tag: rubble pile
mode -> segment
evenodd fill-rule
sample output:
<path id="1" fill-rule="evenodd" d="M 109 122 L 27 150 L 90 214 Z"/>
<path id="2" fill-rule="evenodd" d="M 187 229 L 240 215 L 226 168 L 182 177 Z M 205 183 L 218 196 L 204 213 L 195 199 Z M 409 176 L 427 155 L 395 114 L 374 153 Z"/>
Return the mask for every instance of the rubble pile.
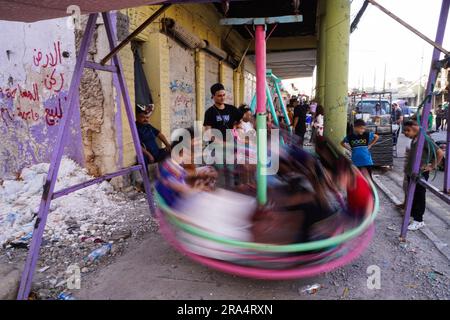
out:
<path id="1" fill-rule="evenodd" d="M 154 220 L 150 217 L 145 196 L 130 189 L 128 193 L 115 191 L 109 182 L 104 181 L 100 184 L 90 186 L 52 201 L 43 238 L 41 253 L 37 269 L 34 289 L 40 292 L 40 298 L 53 297 L 65 289 L 69 270 L 74 266 L 79 267 L 82 274 L 92 271 L 106 255 L 115 255 L 125 247 L 129 238 L 141 235 L 151 229 L 155 230 L 157 226 Z M 43 187 L 49 167 L 49 163 L 40 163 L 24 169 L 17 180 L 5 180 L 0 186 L 0 254 L 12 262 L 24 257 L 30 244 L 42 194 Z M 63 157 L 60 168 L 55 189 L 57 191 L 91 179 L 87 172 L 71 159 Z"/>

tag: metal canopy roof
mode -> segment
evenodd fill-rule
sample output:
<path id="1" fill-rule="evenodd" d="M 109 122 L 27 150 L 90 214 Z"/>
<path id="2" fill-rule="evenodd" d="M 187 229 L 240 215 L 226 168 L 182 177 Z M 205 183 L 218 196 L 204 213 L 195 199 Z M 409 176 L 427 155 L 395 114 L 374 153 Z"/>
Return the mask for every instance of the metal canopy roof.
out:
<path id="1" fill-rule="evenodd" d="M 192 2 L 202 3 L 219 1 L 221 0 L 94 0 L 30 0 L 0 0 L 0 20 L 28 22 L 33 22 L 41 20 L 64 17 L 71 15 L 67 12 L 67 8 L 72 5 L 78 6 L 83 14 L 116 10 L 127 8 L 164 3 L 194 3 Z"/>
<path id="2" fill-rule="evenodd" d="M 298 10 L 298 14 L 302 14 L 303 22 L 299 23 L 294 23 L 278 24 L 272 33 L 273 26 L 268 26 L 267 34 L 271 33 L 267 43 L 267 68 L 272 69 L 273 73 L 283 79 L 302 77 L 312 77 L 316 62 L 316 46 L 307 48 L 293 46 L 287 50 L 278 48 L 271 40 L 276 39 L 281 40 L 288 37 L 285 41 L 290 41 L 295 37 L 300 38 L 306 36 L 316 36 L 317 0 L 301 0 Z M 250 0 L 248 1 L 234 2 L 230 4 L 227 18 L 245 18 L 270 17 L 283 16 L 296 14 L 292 0 Z M 245 39 L 252 39 L 249 30 L 243 26 L 235 26 L 234 29 L 238 31 Z M 215 4 L 218 11 L 223 14 L 222 7 L 219 3 Z"/>
<path id="3" fill-rule="evenodd" d="M 29 22 L 70 16 L 66 9 L 72 5 L 78 6 L 83 14 L 116 10 L 141 6 L 168 3 L 200 3 L 217 2 L 216 7 L 218 11 L 222 13 L 221 0 L 99 0 L 19 0 L 0 0 L 0 20 Z M 267 67 L 273 70 L 274 74 L 282 78 L 308 77 L 312 76 L 316 60 L 316 49 L 302 50 L 305 48 L 290 48 L 287 52 L 283 50 L 272 50 L 269 39 L 268 46 Z M 293 0 L 231 0 L 227 17 L 265 17 L 289 15 L 294 14 Z M 299 37 L 307 35 L 315 35 L 317 8 L 317 0 L 300 0 L 299 14 L 303 15 L 303 23 L 279 24 L 272 34 L 271 38 Z M 248 32 L 242 25 L 234 28 L 246 39 L 251 38 Z"/>
<path id="4" fill-rule="evenodd" d="M 291 0 L 249 0 L 247 1 L 243 1 L 231 3 L 229 7 L 228 18 L 268 17 L 287 16 L 296 14 L 294 10 L 293 1 Z M 303 16 L 303 23 L 293 23 L 279 24 L 272 34 L 271 37 L 288 37 L 310 35 L 315 34 L 316 26 L 316 22 L 317 0 L 301 0 L 298 13 Z M 250 39 L 250 36 L 247 30 L 242 26 L 237 26 L 236 28 L 244 38 Z M 222 12 L 221 4 L 216 4 L 217 9 Z"/>

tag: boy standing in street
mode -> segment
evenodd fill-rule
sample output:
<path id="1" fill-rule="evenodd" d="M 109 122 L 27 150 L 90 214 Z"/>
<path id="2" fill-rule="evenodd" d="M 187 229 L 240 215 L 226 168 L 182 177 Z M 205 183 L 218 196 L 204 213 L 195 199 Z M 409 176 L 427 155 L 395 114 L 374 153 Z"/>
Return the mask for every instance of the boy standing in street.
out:
<path id="1" fill-rule="evenodd" d="M 366 132 L 366 123 L 361 119 L 357 119 L 354 123 L 354 128 L 352 133 L 346 137 L 344 139 L 341 143 L 341 145 L 352 153 L 352 161 L 355 166 L 367 177 L 371 178 L 373 162 L 372 157 L 370 152 L 370 148 L 378 141 L 379 138 L 380 137 L 372 132 Z"/>
<path id="2" fill-rule="evenodd" d="M 426 188 L 420 184 L 417 183 L 414 195 L 411 214 L 414 220 L 408 227 L 408 230 L 414 231 L 420 229 L 425 226 L 423 219 L 426 206 Z M 418 151 L 418 138 L 420 134 L 420 127 L 416 121 L 411 120 L 404 123 L 404 135 L 412 140 L 410 150 L 408 155 L 405 173 L 407 177 L 408 186 L 411 181 L 413 172 L 413 165 L 414 159 Z M 430 148 L 429 142 L 425 141 L 421 160 L 419 177 L 428 180 L 430 171 L 434 170 L 443 158 L 444 153 L 433 141 L 432 143 L 436 153 L 436 159 L 430 158 L 429 154 L 435 155 L 434 153 Z"/>

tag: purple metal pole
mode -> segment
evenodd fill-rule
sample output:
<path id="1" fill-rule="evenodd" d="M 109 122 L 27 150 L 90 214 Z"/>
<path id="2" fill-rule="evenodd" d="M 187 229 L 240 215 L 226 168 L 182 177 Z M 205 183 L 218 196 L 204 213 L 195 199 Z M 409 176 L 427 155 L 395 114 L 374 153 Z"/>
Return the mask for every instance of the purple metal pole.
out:
<path id="1" fill-rule="evenodd" d="M 90 14 L 83 38 L 77 58 L 76 63 L 69 90 L 67 103 L 68 109 L 65 117 L 61 121 L 56 142 L 56 149 L 53 153 L 48 173 L 43 192 L 38 215 L 34 229 L 33 236 L 22 276 L 18 294 L 18 300 L 27 300 L 31 288 L 34 270 L 39 256 L 39 252 L 42 241 L 42 237 L 46 224 L 49 208 L 53 193 L 62 156 L 64 149 L 64 143 L 67 138 L 67 134 L 69 130 L 69 121 L 72 117 L 77 101 L 79 86 L 85 63 L 90 41 L 93 35 L 96 19 L 99 14 Z"/>
<path id="2" fill-rule="evenodd" d="M 133 141 L 137 155 L 139 165 L 141 165 L 141 172 L 147 197 L 147 199 L 150 209 L 151 214 L 155 216 L 155 207 L 147 170 L 144 159 L 143 154 L 134 118 L 134 113 L 131 104 L 122 66 L 117 54 L 113 58 L 113 62 L 118 70 L 117 75 L 123 98 L 128 121 L 131 130 Z M 111 50 L 116 47 L 116 43 L 110 16 L 110 12 L 103 12 L 102 14 L 109 43 Z"/>
<path id="3" fill-rule="evenodd" d="M 445 160 L 444 179 L 444 183 L 443 192 L 446 194 L 450 194 L 450 167 L 449 169 L 450 163 L 450 88 L 448 91 L 447 99 L 447 103 L 449 104 L 447 108 L 447 122 L 446 120 L 447 128 L 446 149 L 445 156 Z M 448 77 L 449 83 L 450 81 L 450 73 Z"/>
<path id="4" fill-rule="evenodd" d="M 409 184 L 404 219 L 401 234 L 401 238 L 405 239 L 410 218 L 413 200 L 417 182 L 415 181 L 414 177 L 418 177 L 419 173 L 425 138 L 422 131 L 418 137 L 417 148 L 417 152 L 414 159 L 412 170 L 413 178 Z M 435 43 L 442 45 L 447 22 L 449 10 L 450 0 L 443 0 L 440 15 Z M 438 70 L 434 67 L 434 63 L 439 60 L 441 51 L 434 47 L 431 66 L 427 86 L 426 93 L 431 93 L 434 85 Z M 424 107 L 422 115 L 421 132 L 424 128 L 428 128 L 428 118 L 431 108 L 431 101 L 427 101 Z"/>

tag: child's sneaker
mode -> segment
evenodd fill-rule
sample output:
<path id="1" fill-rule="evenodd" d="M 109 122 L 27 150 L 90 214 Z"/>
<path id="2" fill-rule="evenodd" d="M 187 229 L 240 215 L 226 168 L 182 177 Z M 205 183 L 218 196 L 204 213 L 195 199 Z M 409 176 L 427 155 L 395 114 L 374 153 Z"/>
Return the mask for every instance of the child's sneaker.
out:
<path id="1" fill-rule="evenodd" d="M 408 230 L 413 231 L 419 230 L 420 229 L 424 227 L 425 225 L 425 223 L 423 222 L 414 221 L 408 226 Z"/>

